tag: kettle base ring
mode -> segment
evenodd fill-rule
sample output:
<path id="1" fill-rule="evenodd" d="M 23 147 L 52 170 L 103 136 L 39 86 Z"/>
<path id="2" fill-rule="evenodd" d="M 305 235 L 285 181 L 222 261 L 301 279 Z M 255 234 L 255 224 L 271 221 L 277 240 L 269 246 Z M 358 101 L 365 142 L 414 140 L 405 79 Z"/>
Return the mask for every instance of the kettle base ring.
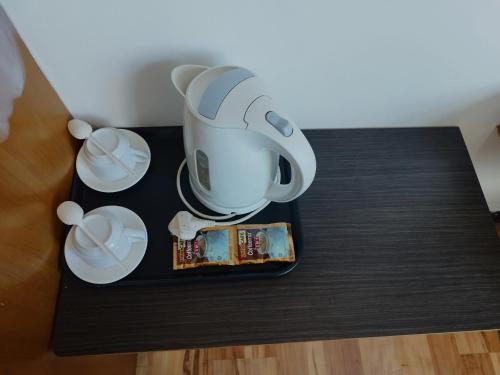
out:
<path id="1" fill-rule="evenodd" d="M 265 204 L 269 202 L 269 200 L 264 198 L 256 203 L 248 206 L 242 207 L 225 207 L 216 205 L 209 201 L 203 198 L 203 196 L 197 191 L 190 175 L 189 180 L 191 190 L 198 201 L 206 207 L 211 210 L 221 214 L 229 214 L 233 213 L 239 215 L 246 214 L 256 210 Z"/>

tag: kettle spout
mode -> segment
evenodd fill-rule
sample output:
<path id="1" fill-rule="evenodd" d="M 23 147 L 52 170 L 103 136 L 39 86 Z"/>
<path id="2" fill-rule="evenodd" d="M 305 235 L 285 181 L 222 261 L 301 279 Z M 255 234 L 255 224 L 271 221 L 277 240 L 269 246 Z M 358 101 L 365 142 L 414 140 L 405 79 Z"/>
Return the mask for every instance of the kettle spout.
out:
<path id="1" fill-rule="evenodd" d="M 208 67 L 199 65 L 179 65 L 172 70 L 171 75 L 171 79 L 175 87 L 180 94 L 185 97 L 187 89 L 191 81 L 198 75 L 202 72 L 209 68 Z"/>

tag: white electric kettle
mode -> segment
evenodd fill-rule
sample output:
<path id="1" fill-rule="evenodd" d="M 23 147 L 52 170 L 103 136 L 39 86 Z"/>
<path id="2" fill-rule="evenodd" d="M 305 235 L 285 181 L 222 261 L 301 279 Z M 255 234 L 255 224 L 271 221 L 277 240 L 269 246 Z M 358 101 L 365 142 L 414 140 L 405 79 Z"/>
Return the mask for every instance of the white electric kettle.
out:
<path id="1" fill-rule="evenodd" d="M 271 99 L 258 77 L 247 69 L 235 66 L 209 67 L 194 65 L 182 65 L 175 68 L 171 73 L 172 80 L 179 93 L 185 97 L 184 114 L 184 144 L 192 191 L 205 206 L 219 213 L 226 214 L 232 213 L 243 214 L 257 209 L 270 201 L 285 202 L 295 199 L 307 189 L 314 179 L 316 168 L 316 160 L 311 146 L 299 128 L 284 115 Z M 279 163 L 280 154 L 291 164 L 291 181 L 287 184 L 280 184 Z"/>

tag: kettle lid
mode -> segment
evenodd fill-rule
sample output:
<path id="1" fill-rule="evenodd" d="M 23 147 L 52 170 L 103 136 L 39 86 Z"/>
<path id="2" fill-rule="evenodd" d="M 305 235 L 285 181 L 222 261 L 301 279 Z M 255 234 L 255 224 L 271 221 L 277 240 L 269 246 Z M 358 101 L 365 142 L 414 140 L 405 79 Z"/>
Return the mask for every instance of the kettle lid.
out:
<path id="1" fill-rule="evenodd" d="M 220 127 L 239 128 L 245 128 L 244 115 L 247 109 L 257 97 L 264 95 L 264 91 L 260 80 L 250 71 L 244 68 L 233 66 L 224 66 L 210 69 L 203 72 L 190 83 L 186 97 L 191 103 L 191 110 L 196 111 L 201 118 L 206 120 L 211 125 Z"/>
<path id="2" fill-rule="evenodd" d="M 198 107 L 198 111 L 201 115 L 210 119 L 214 120 L 221 105 L 224 100 L 233 89 L 240 83 L 247 79 L 254 77 L 254 74 L 246 69 L 242 68 L 234 68 L 223 73 L 212 81 L 205 90 L 202 95 Z"/>

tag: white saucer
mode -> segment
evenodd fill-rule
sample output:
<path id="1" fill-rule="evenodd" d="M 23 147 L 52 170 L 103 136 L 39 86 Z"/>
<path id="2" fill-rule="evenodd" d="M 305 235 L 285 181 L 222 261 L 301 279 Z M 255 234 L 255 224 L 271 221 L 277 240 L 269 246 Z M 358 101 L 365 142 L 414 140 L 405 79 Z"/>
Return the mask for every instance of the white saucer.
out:
<path id="1" fill-rule="evenodd" d="M 78 153 L 76 161 L 76 170 L 81 180 L 89 187 L 97 191 L 110 193 L 124 190 L 136 184 L 146 173 L 149 167 L 151 159 L 151 153 L 148 145 L 144 139 L 133 131 L 122 129 L 117 129 L 129 138 L 130 144 L 132 147 L 145 152 L 149 156 L 145 162 L 138 162 L 134 169 L 135 175 L 124 177 L 118 180 L 111 181 L 107 181 L 97 177 L 89 167 L 89 163 L 84 154 L 84 146 L 81 147 Z"/>
<path id="2" fill-rule="evenodd" d="M 73 225 L 66 238 L 64 252 L 67 265 L 77 277 L 87 282 L 95 284 L 105 284 L 117 281 L 123 278 L 129 274 L 139 265 L 145 254 L 147 247 L 147 230 L 145 224 L 139 216 L 129 209 L 119 206 L 103 206 L 89 212 L 86 215 L 99 213 L 105 216 L 111 214 L 121 219 L 125 227 L 135 229 L 143 230 L 146 235 L 146 239 L 132 243 L 129 253 L 122 261 L 128 270 L 126 270 L 118 263 L 110 267 L 104 268 L 91 266 L 80 257 L 77 250 L 74 245 L 73 242 L 75 227 Z"/>

